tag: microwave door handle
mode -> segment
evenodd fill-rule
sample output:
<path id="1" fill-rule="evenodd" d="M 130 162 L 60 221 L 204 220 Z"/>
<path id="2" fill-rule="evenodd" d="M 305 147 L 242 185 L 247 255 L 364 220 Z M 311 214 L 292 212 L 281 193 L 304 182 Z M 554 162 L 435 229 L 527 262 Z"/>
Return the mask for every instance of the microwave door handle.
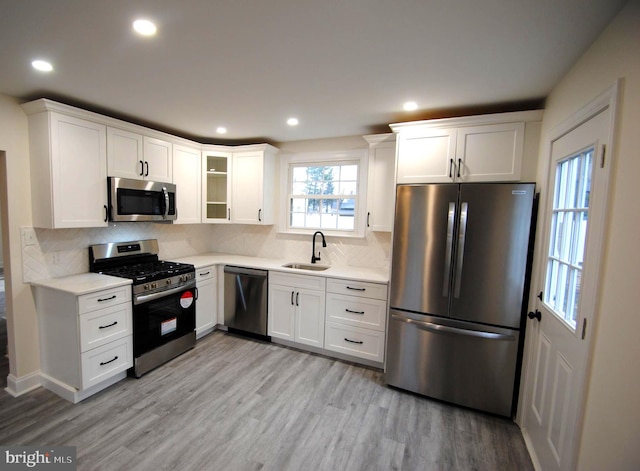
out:
<path id="1" fill-rule="evenodd" d="M 169 210 L 169 195 L 167 190 L 165 186 L 164 188 L 163 186 L 162 191 L 164 199 L 164 204 L 163 219 L 167 219 Z"/>

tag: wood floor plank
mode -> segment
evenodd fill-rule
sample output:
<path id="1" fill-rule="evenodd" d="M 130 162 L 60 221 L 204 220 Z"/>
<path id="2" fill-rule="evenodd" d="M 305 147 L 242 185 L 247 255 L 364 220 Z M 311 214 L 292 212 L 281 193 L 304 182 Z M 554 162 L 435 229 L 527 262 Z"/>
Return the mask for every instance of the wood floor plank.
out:
<path id="1" fill-rule="evenodd" d="M 385 386 L 382 371 L 278 345 L 243 338 L 222 332 L 216 332 L 198 341 L 195 348 L 139 379 L 128 378 L 76 405 L 68 403 L 47 390 L 39 389 L 18 398 L 0 392 L 0 445 L 76 445 L 79 470 L 125 469 L 130 470 L 274 470 L 356 470 L 533 469 L 518 427 L 509 420 L 454 406 Z"/>

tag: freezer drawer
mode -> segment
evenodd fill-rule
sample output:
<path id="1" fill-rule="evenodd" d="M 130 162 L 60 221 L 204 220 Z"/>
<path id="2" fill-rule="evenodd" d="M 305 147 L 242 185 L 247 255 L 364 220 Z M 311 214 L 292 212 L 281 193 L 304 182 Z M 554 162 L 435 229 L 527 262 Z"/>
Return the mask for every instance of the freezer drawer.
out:
<path id="1" fill-rule="evenodd" d="M 390 309 L 385 376 L 387 384 L 445 401 L 505 416 L 511 416 L 518 347 L 519 331 L 515 330 L 488 327 L 476 324 L 411 313 Z"/>

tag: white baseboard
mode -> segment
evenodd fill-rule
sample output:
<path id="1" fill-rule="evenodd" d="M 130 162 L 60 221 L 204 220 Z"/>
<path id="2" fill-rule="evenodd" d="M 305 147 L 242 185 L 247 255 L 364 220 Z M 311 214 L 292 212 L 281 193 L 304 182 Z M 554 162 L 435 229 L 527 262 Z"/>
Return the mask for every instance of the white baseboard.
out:
<path id="1" fill-rule="evenodd" d="M 31 391 L 41 386 L 41 381 L 40 372 L 39 370 L 35 372 L 18 378 L 11 374 L 7 375 L 7 386 L 4 390 L 14 397 L 18 397 Z"/>
<path id="2" fill-rule="evenodd" d="M 112 377 L 108 378 L 104 381 L 86 389 L 80 391 L 45 374 L 41 374 L 42 386 L 66 400 L 75 404 L 96 393 L 126 378 L 127 372 L 123 371 Z"/>

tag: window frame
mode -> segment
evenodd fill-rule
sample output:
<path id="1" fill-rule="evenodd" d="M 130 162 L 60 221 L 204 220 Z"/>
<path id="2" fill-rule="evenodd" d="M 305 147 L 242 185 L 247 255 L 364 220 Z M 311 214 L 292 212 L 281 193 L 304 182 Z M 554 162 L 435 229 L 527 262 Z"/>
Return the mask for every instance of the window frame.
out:
<path id="1" fill-rule="evenodd" d="M 280 197 L 280 218 L 279 233 L 298 234 L 310 235 L 319 230 L 326 235 L 350 238 L 365 238 L 368 179 L 368 156 L 367 149 L 352 150 L 294 153 L 281 155 L 281 187 L 285 193 Z M 333 165 L 346 162 L 358 164 L 358 175 L 356 184 L 357 192 L 353 196 L 355 200 L 354 221 L 354 230 L 348 230 L 317 228 L 309 228 L 291 227 L 289 218 L 292 196 L 292 167 L 307 165 L 312 166 Z"/>

